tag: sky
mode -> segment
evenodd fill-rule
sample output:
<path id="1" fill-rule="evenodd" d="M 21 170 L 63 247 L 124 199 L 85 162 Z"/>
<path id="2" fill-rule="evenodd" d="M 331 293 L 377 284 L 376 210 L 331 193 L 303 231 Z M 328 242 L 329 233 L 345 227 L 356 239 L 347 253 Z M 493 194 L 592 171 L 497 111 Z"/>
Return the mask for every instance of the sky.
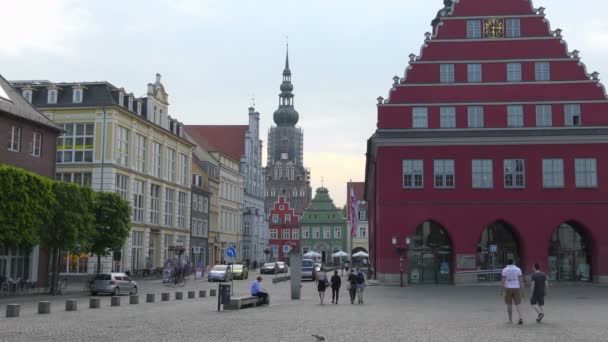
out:
<path id="1" fill-rule="evenodd" d="M 339 207 L 346 203 L 346 181 L 364 181 L 366 142 L 376 128 L 376 97 L 387 97 L 394 75 L 402 77 L 411 52 L 418 54 L 431 21 L 443 4 L 443 0 L 168 0 L 90 1 L 68 0 L 0 0 L 2 18 L 0 30 L 0 73 L 9 80 L 44 79 L 54 82 L 87 81 L 107 81 L 140 97 L 145 94 L 147 84 L 154 81 L 156 72 L 162 74 L 162 81 L 170 95 L 170 115 L 187 124 L 247 124 L 247 109 L 253 102 L 261 115 L 261 135 L 266 147 L 267 133 L 278 104 L 278 96 L 285 56 L 285 45 L 288 38 L 296 108 L 300 114 L 299 124 L 304 130 L 304 163 L 311 170 L 313 190 L 324 184 Z M 608 2 L 596 0 L 544 0 L 533 2 L 536 7 L 544 6 L 552 28 L 561 28 L 570 50 L 579 49 L 588 71 L 608 74 L 608 24 L 605 20 Z"/>

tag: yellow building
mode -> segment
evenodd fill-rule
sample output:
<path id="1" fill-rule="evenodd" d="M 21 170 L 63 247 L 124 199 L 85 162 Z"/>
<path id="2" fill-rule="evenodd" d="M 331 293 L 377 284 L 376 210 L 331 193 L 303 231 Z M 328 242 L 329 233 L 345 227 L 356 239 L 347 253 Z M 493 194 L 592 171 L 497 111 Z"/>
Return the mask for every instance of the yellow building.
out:
<path id="1" fill-rule="evenodd" d="M 193 145 L 183 137 L 182 124 L 169 116 L 168 96 L 161 82 L 161 77 L 157 73 L 155 82 L 148 84 L 146 97 L 135 98 L 133 94 L 106 82 L 54 83 L 46 81 L 15 82 L 15 87 L 20 89 L 33 104 L 65 130 L 58 139 L 56 160 L 57 164 L 56 179 L 91 186 L 94 190 L 114 191 L 129 201 L 132 207 L 132 231 L 122 251 L 114 253 L 112 257 L 102 259 L 102 272 L 152 269 L 163 266 L 165 260 L 175 258 L 182 248 L 189 256 L 191 181 L 191 160 Z M 61 271 L 65 273 L 92 273 L 96 267 L 96 259 L 83 254 L 73 255 L 62 257 Z"/>

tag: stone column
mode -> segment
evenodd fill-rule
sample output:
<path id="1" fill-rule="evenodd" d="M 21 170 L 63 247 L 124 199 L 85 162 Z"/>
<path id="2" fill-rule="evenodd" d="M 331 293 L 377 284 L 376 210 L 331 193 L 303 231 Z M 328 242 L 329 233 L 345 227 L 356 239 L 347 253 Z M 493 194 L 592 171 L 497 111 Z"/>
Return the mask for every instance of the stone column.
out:
<path id="1" fill-rule="evenodd" d="M 290 259 L 291 287 L 291 300 L 299 300 L 301 296 L 301 292 L 302 266 L 301 268 L 302 262 L 302 258 L 299 252 L 294 250 L 289 255 Z"/>

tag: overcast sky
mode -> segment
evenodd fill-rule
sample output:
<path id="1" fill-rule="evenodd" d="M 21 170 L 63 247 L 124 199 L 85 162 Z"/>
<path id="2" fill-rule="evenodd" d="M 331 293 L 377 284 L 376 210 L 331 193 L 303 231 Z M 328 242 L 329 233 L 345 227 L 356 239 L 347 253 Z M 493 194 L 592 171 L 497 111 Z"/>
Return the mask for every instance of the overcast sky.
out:
<path id="1" fill-rule="evenodd" d="M 363 181 L 366 141 L 376 128 L 376 96 L 387 96 L 394 75 L 402 76 L 410 53 L 419 53 L 425 31 L 430 31 L 430 22 L 442 4 L 443 0 L 257 0 L 156 0 L 124 1 L 30 0 L 26 1 L 0 0 L 1 15 L 0 50 L 0 74 L 9 79 L 46 79 L 54 82 L 71 81 L 107 81 L 139 96 L 144 95 L 147 83 L 154 81 L 154 75 L 159 72 L 170 96 L 170 114 L 187 124 L 247 124 L 247 109 L 254 94 L 256 107 L 262 118 L 262 138 L 265 142 L 277 104 L 285 53 L 285 37 L 289 35 L 290 57 L 296 105 L 305 134 L 305 163 L 312 171 L 312 189 L 321 185 L 321 176 L 338 206 L 345 204 L 347 180 Z M 596 71 L 608 75 L 608 2 L 596 0 L 545 0 L 533 2 L 536 7 L 544 6 L 553 29 L 562 28 L 570 50 L 579 49 L 589 72 Z"/>

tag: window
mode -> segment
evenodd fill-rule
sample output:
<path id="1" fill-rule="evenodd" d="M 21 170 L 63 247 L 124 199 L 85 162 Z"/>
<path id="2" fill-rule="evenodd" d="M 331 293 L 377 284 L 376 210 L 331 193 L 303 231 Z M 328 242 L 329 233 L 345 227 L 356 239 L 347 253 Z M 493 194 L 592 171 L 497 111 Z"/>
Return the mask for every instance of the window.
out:
<path id="1" fill-rule="evenodd" d="M 283 229 L 282 232 L 282 238 L 285 240 L 289 240 L 291 236 L 290 237 L 291 230 L 289 229 Z"/>
<path id="2" fill-rule="evenodd" d="M 41 153 L 41 146 L 42 134 L 39 132 L 33 132 L 32 140 L 30 148 L 30 153 L 31 155 L 36 157 L 40 157 Z"/>
<path id="3" fill-rule="evenodd" d="M 454 74 L 454 64 L 441 64 L 440 67 L 440 82 L 443 83 L 452 83 L 455 81 Z"/>
<path id="4" fill-rule="evenodd" d="M 520 37 L 521 35 L 521 26 L 520 19 L 507 19 L 506 22 L 506 36 L 510 38 Z"/>
<path id="5" fill-rule="evenodd" d="M 133 99 L 130 95 L 128 99 L 128 109 L 129 111 L 133 111 Z"/>
<path id="6" fill-rule="evenodd" d="M 189 176 L 188 161 L 188 157 L 184 154 L 180 154 L 180 164 L 181 176 L 180 183 L 185 186 L 189 185 L 188 183 L 189 179 L 188 174 Z"/>
<path id="7" fill-rule="evenodd" d="M 119 104 L 120 106 L 124 106 L 124 93 L 120 92 L 119 93 Z"/>
<path id="8" fill-rule="evenodd" d="M 489 189 L 493 187 L 493 160 L 472 160 L 472 185 L 473 189 Z"/>
<path id="9" fill-rule="evenodd" d="M 171 189 L 165 189 L 165 203 L 164 218 L 165 216 L 164 224 L 167 226 L 173 226 L 174 204 L 174 195 L 175 191 Z"/>
<path id="10" fill-rule="evenodd" d="M 313 230 L 313 239 L 320 239 L 320 228 L 318 227 L 314 227 Z"/>
<path id="11" fill-rule="evenodd" d="M 191 224 L 191 228 L 192 236 L 199 236 L 198 229 L 198 219 L 194 218 L 192 218 Z"/>
<path id="12" fill-rule="evenodd" d="M 543 175 L 543 186 L 546 188 L 559 188 L 564 187 L 563 159 L 543 159 L 542 163 Z"/>
<path id="13" fill-rule="evenodd" d="M 581 109 L 579 104 L 566 104 L 564 110 L 565 108 L 565 125 L 568 126 L 581 126 Z"/>
<path id="14" fill-rule="evenodd" d="M 423 188 L 423 160 L 403 160 L 403 188 L 408 189 L 419 189 Z"/>
<path id="15" fill-rule="evenodd" d="M 277 214 L 273 214 L 272 217 L 272 223 L 279 223 L 279 215 Z"/>
<path id="16" fill-rule="evenodd" d="M 435 188 L 442 189 L 454 188 L 455 186 L 454 164 L 454 160 L 434 160 L 434 178 Z"/>
<path id="17" fill-rule="evenodd" d="M 359 229 L 359 233 L 358 237 L 361 238 L 367 238 L 367 227 L 365 226 L 360 226 Z"/>
<path id="18" fill-rule="evenodd" d="M 456 128 L 456 111 L 455 107 L 441 107 L 440 110 L 440 127 L 443 128 Z"/>
<path id="19" fill-rule="evenodd" d="M 178 227 L 182 228 L 186 228 L 186 221 L 185 219 L 186 211 L 187 193 L 183 192 L 179 192 L 178 195 L 178 206 L 177 223 Z"/>
<path id="20" fill-rule="evenodd" d="M 209 213 L 209 198 L 205 197 L 203 197 L 203 210 L 202 208 L 203 213 Z"/>
<path id="21" fill-rule="evenodd" d="M 167 149 L 167 179 L 171 182 L 175 182 L 175 169 L 176 155 L 176 151 L 172 149 L 168 148 Z"/>
<path id="22" fill-rule="evenodd" d="M 160 185 L 155 184 L 151 184 L 150 199 L 150 223 L 159 225 L 160 221 L 160 197 L 161 189 Z"/>
<path id="23" fill-rule="evenodd" d="M 468 82 L 473 83 L 483 82 L 482 81 L 482 65 L 480 64 L 468 64 L 467 68 Z"/>
<path id="24" fill-rule="evenodd" d="M 278 238 L 278 234 L 277 229 L 270 229 L 270 239 L 276 239 Z"/>
<path id="25" fill-rule="evenodd" d="M 137 114 L 140 115 L 142 114 L 142 105 L 141 101 L 137 101 Z"/>
<path id="26" fill-rule="evenodd" d="M 309 228 L 307 227 L 303 227 L 302 230 L 302 238 L 305 239 L 309 239 Z"/>
<path id="27" fill-rule="evenodd" d="M 82 103 L 83 99 L 83 96 L 82 98 L 83 93 L 82 89 L 73 89 L 73 103 Z"/>
<path id="28" fill-rule="evenodd" d="M 57 173 L 55 177 L 57 181 L 69 182 L 77 184 L 83 186 L 90 187 L 92 179 L 92 172 L 78 172 L 76 173 Z"/>
<path id="29" fill-rule="evenodd" d="M 208 235 L 209 224 L 208 220 L 203 220 L 202 225 L 202 230 L 201 234 L 203 237 L 207 237 Z"/>
<path id="30" fill-rule="evenodd" d="M 143 238 L 144 232 L 138 231 L 132 231 L 132 253 L 131 257 L 132 257 L 131 269 L 136 270 L 144 267 L 143 248 Z"/>
<path id="31" fill-rule="evenodd" d="M 21 136 L 21 127 L 11 126 L 8 131 L 8 150 L 16 152 L 19 152 L 20 148 Z"/>
<path id="32" fill-rule="evenodd" d="M 596 159 L 592 158 L 575 158 L 575 172 L 576 188 L 588 188 L 597 187 L 597 176 Z"/>
<path id="33" fill-rule="evenodd" d="M 508 63 L 507 66 L 507 81 L 514 82 L 519 82 L 522 80 L 521 69 L 521 64 L 519 63 Z"/>
<path id="34" fill-rule="evenodd" d="M 505 159 L 504 162 L 504 187 L 507 189 L 521 189 L 525 188 L 525 163 L 523 159 Z"/>
<path id="35" fill-rule="evenodd" d="M 325 239 L 331 239 L 331 228 L 329 227 L 324 227 L 323 232 L 324 236 L 322 237 Z"/>
<path id="36" fill-rule="evenodd" d="M 481 21 L 479 20 L 467 20 L 467 38 L 472 39 L 476 39 L 481 38 Z"/>
<path id="37" fill-rule="evenodd" d="M 366 221 L 367 219 L 366 214 L 366 210 L 359 210 L 358 215 L 358 220 L 362 221 Z"/>
<path id="38" fill-rule="evenodd" d="M 48 104 L 56 104 L 57 102 L 57 89 L 49 89 L 48 92 L 47 96 L 47 100 Z"/>
<path id="39" fill-rule="evenodd" d="M 285 223 L 287 224 L 291 224 L 291 216 L 290 214 L 286 214 L 285 217 Z"/>
<path id="40" fill-rule="evenodd" d="M 552 125 L 552 109 L 551 105 L 537 105 L 536 108 L 536 126 L 539 127 L 551 127 Z"/>
<path id="41" fill-rule="evenodd" d="M 292 239 L 294 240 L 298 240 L 299 238 L 299 230 L 297 229 L 292 229 L 291 233 L 292 235 Z"/>
<path id="42" fill-rule="evenodd" d="M 428 126 L 428 109 L 424 107 L 415 107 L 417 108 L 413 108 L 413 128 L 427 128 Z"/>
<path id="43" fill-rule="evenodd" d="M 536 81 L 549 81 L 550 79 L 550 63 L 548 62 L 536 62 L 535 65 L 535 77 Z"/>
<path id="44" fill-rule="evenodd" d="M 127 193 L 128 185 L 128 177 L 117 173 L 116 178 L 116 187 L 115 185 L 116 193 L 118 194 L 125 200 L 127 200 L 128 196 L 127 198 L 128 192 Z"/>
<path id="45" fill-rule="evenodd" d="M 338 226 L 334 227 L 334 238 L 337 239 L 341 239 L 342 237 L 342 227 Z"/>
<path id="46" fill-rule="evenodd" d="M 523 127 L 523 106 L 519 105 L 512 105 L 507 107 L 508 115 L 508 127 L 515 128 L 519 127 Z"/>
<path id="47" fill-rule="evenodd" d="M 484 111 L 482 106 L 469 106 L 468 109 L 468 127 L 471 128 L 483 128 L 484 126 Z"/>
<path id="48" fill-rule="evenodd" d="M 146 150 L 147 144 L 146 137 L 138 134 L 136 136 L 136 170 L 140 172 L 145 173 L 146 171 Z"/>
<path id="49" fill-rule="evenodd" d="M 94 124 L 66 124 L 62 126 L 64 131 L 58 138 L 57 149 L 57 163 L 72 163 L 93 162 L 93 150 Z"/>
<path id="50" fill-rule="evenodd" d="M 31 89 L 24 89 L 22 92 L 22 96 L 29 102 L 31 103 L 32 102 L 32 98 L 33 92 Z"/>
<path id="51" fill-rule="evenodd" d="M 126 127 L 118 126 L 117 137 L 118 141 L 117 146 L 118 150 L 117 151 L 118 156 L 117 160 L 117 164 L 123 166 L 128 167 L 128 163 L 129 161 L 128 157 L 129 153 L 129 131 Z"/>
<path id="52" fill-rule="evenodd" d="M 140 223 L 144 221 L 144 182 L 136 179 L 134 181 L 133 204 L 132 202 L 133 210 L 133 221 L 136 222 L 140 222 Z"/>
<path id="53" fill-rule="evenodd" d="M 159 178 L 161 177 L 161 165 L 162 147 L 160 143 L 154 142 L 152 144 L 152 175 Z"/>

